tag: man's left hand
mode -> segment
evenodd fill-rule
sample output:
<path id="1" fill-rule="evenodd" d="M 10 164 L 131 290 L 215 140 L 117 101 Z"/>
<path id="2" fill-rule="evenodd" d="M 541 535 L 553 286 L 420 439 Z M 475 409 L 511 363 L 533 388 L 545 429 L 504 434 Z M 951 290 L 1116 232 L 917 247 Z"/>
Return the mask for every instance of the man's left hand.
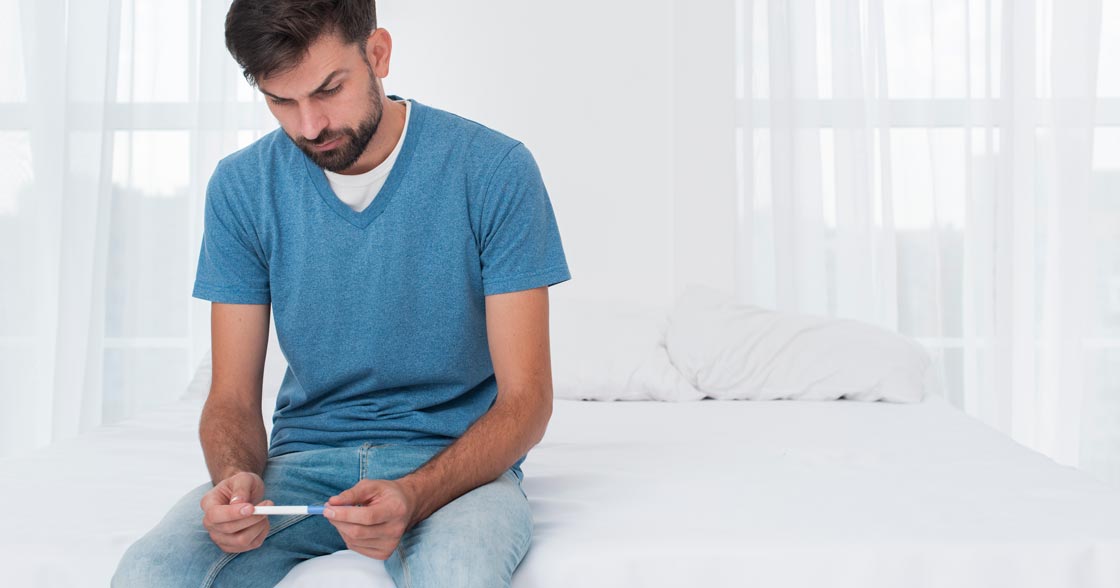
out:
<path id="1" fill-rule="evenodd" d="M 416 498 L 407 486 L 396 481 L 384 480 L 363 480 L 352 488 L 330 498 L 323 513 L 338 531 L 349 549 L 378 560 L 387 560 L 399 544 L 400 539 L 412 524 L 417 502 Z"/>

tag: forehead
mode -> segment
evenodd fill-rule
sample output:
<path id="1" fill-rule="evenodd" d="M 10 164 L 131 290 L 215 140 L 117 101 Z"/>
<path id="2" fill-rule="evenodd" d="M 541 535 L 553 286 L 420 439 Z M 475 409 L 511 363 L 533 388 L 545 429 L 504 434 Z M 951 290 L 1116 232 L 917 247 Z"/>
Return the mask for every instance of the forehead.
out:
<path id="1" fill-rule="evenodd" d="M 343 42 L 336 34 L 325 34 L 311 44 L 302 59 L 293 67 L 261 79 L 258 83 L 260 89 L 268 93 L 283 96 L 303 95 L 315 90 L 333 72 L 338 70 L 351 71 L 361 62 L 360 46 Z"/>

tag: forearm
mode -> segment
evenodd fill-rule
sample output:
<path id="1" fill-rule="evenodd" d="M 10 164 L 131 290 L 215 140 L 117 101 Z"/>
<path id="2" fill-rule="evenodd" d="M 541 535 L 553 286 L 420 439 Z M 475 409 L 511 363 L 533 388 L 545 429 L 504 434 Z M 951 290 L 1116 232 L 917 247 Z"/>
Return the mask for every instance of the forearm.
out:
<path id="1" fill-rule="evenodd" d="M 215 401 L 211 398 L 207 400 L 203 410 L 199 428 L 200 438 L 205 458 L 212 482 L 216 484 L 238 472 L 243 471 L 263 475 L 267 457 L 267 437 L 259 406 L 256 410 Z"/>
<path id="2" fill-rule="evenodd" d="M 543 438 L 552 411 L 551 394 L 542 395 L 532 403 L 523 401 L 503 403 L 500 399 L 455 442 L 419 469 L 397 481 L 411 490 L 417 501 L 416 512 L 410 525 L 425 519 L 441 507 L 462 495 L 499 477 Z"/>

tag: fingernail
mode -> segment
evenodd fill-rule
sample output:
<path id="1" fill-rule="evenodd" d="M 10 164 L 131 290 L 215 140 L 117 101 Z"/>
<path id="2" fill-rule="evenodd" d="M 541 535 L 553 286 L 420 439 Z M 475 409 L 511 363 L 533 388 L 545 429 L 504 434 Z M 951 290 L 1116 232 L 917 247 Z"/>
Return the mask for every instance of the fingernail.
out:
<path id="1" fill-rule="evenodd" d="M 240 509 L 240 514 L 244 515 L 248 515 L 252 513 L 253 509 L 252 505 L 246 505 Z"/>
<path id="2" fill-rule="evenodd" d="M 231 500 L 230 503 L 232 504 L 238 502 L 242 498 L 238 496 L 234 496 Z"/>
<path id="3" fill-rule="evenodd" d="M 329 509 L 324 509 L 324 516 L 328 518 L 334 518 L 335 514 L 334 510 L 327 508 Z"/>

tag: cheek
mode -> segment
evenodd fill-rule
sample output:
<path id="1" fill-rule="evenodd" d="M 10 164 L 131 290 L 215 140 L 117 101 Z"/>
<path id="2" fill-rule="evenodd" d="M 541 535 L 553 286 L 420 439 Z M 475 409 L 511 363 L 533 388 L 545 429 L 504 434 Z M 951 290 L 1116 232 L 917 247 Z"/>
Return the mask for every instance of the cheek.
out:
<path id="1" fill-rule="evenodd" d="M 341 99 L 329 108 L 332 123 L 336 126 L 343 124 L 351 128 L 357 128 L 372 112 L 372 107 L 369 96 L 365 95 L 354 95 Z"/>

